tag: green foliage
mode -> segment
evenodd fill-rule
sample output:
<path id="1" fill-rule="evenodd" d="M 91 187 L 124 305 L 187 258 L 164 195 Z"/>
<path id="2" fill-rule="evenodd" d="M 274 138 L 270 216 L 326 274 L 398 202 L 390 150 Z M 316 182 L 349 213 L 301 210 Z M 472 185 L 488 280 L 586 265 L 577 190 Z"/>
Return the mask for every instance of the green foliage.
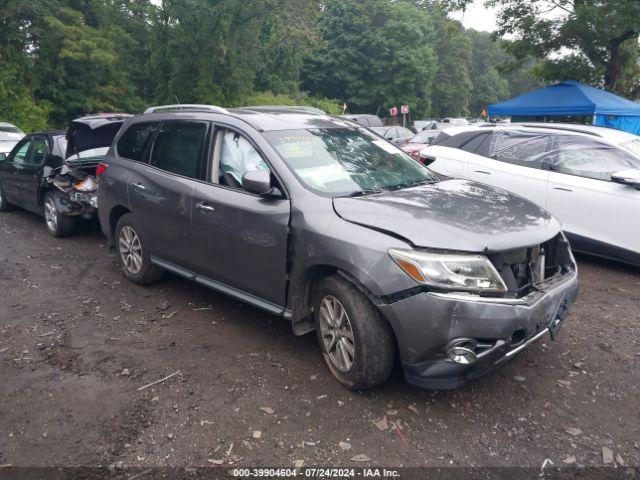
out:
<path id="1" fill-rule="evenodd" d="M 351 111 L 363 111 L 378 113 L 388 107 L 404 103 L 410 104 L 419 112 L 428 110 L 431 85 L 437 62 L 433 48 L 433 29 L 430 15 L 403 1 L 391 2 L 383 0 L 330 0 L 325 3 L 319 29 L 323 45 L 310 56 L 302 72 L 303 86 L 311 91 L 347 102 Z"/>
<path id="2" fill-rule="evenodd" d="M 485 35 L 464 30 L 431 0 L 254 0 L 250 2 L 227 0 L 0 0 L 0 120 L 13 122 L 26 130 L 66 127 L 73 117 L 104 111 L 140 112 L 150 104 L 175 103 L 212 103 L 222 105 L 310 105 L 332 114 L 340 114 L 346 101 L 350 111 L 386 114 L 387 108 L 408 103 L 415 118 L 427 115 L 455 116 L 478 113 L 487 104 L 502 99 L 530 82 L 528 68 L 505 70 L 502 64 L 513 61 L 498 42 L 493 42 Z M 625 58 L 638 58 L 638 49 L 624 48 Z M 627 61 L 624 71 L 628 78 L 637 73 Z"/>
<path id="3" fill-rule="evenodd" d="M 436 117 L 444 117 L 449 116 L 460 117 L 469 116 L 469 103 L 473 86 L 469 72 L 471 59 L 471 43 L 464 31 L 458 24 L 449 21 L 442 15 L 437 23 L 437 36 L 438 40 L 436 50 L 439 60 L 434 82 L 432 96 L 433 106 L 431 114 Z"/>
<path id="4" fill-rule="evenodd" d="M 335 115 L 342 114 L 342 105 L 336 100 L 332 100 L 322 97 L 314 97 L 310 96 L 304 92 L 300 92 L 289 94 L 275 94 L 271 91 L 267 91 L 254 94 L 246 99 L 242 105 L 251 106 L 269 105 L 272 106 L 276 105 L 291 106 L 309 106 L 318 108 L 329 114 Z"/>

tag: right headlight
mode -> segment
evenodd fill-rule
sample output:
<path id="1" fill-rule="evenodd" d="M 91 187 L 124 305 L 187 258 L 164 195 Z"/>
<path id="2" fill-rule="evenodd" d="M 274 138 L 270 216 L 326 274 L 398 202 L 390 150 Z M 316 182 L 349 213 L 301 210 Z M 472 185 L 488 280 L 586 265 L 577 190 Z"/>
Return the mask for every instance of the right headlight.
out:
<path id="1" fill-rule="evenodd" d="M 441 289 L 456 291 L 464 291 L 494 293 L 502 293 L 507 291 L 507 287 L 493 265 L 487 257 L 479 254 L 450 253 L 439 253 L 414 250 L 390 249 L 389 254 L 400 268 L 417 282 Z"/>

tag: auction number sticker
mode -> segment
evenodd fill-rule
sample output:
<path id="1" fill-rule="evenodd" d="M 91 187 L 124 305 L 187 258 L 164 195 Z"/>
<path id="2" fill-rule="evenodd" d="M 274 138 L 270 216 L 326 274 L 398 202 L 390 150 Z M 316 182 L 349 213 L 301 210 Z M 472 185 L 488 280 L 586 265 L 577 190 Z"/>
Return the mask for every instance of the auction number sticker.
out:
<path id="1" fill-rule="evenodd" d="M 305 467 L 303 468 L 239 468 L 233 469 L 231 473 L 234 477 L 245 478 L 291 478 L 295 477 L 306 478 L 335 478 L 340 479 L 363 478 L 395 478 L 397 480 L 400 478 L 400 472 L 394 469 L 380 468 L 337 468 Z"/>
<path id="2" fill-rule="evenodd" d="M 302 468 L 298 469 L 288 468 L 239 468 L 232 471 L 233 476 L 237 477 L 256 478 L 290 478 L 294 477 L 309 478 L 352 478 L 363 475 L 357 474 L 355 469 L 349 468 Z"/>

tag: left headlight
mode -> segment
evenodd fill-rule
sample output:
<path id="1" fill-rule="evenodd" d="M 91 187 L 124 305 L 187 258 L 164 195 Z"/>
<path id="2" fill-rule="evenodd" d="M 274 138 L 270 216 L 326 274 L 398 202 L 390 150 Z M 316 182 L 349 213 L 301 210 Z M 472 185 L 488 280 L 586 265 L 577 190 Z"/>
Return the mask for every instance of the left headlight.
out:
<path id="1" fill-rule="evenodd" d="M 413 250 L 390 249 L 389 254 L 396 263 L 402 270 L 419 283 L 447 290 L 498 293 L 507 292 L 507 287 L 493 265 L 486 256 L 478 254 L 438 253 Z"/>

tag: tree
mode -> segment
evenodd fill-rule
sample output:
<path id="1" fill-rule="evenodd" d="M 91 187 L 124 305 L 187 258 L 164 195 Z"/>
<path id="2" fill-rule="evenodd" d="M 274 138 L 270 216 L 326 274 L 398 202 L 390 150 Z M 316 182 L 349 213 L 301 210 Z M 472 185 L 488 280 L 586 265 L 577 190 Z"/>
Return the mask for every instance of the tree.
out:
<path id="1" fill-rule="evenodd" d="M 471 59 L 471 44 L 467 35 L 461 25 L 448 19 L 443 15 L 439 15 L 436 25 L 438 41 L 436 47 L 438 62 L 438 67 L 433 84 L 433 88 L 431 93 L 432 103 L 431 115 L 435 117 L 444 117 L 448 116 L 459 117 L 469 116 L 469 104 L 471 96 L 472 84 L 469 70 Z"/>
<path id="2" fill-rule="evenodd" d="M 507 62 L 510 58 L 504 51 L 499 41 L 494 41 L 489 33 L 470 30 L 466 32 L 471 44 L 471 55 L 470 74 L 472 85 L 471 97 L 469 106 L 471 115 L 477 116 L 491 104 L 507 99 L 510 93 L 509 81 L 501 75 L 500 68 L 503 63 Z"/>
<path id="3" fill-rule="evenodd" d="M 327 0 L 319 24 L 322 46 L 313 52 L 306 61 L 302 74 L 303 88 L 331 98 L 336 98 L 347 103 L 351 111 L 362 111 L 376 113 L 385 108 L 403 103 L 410 104 L 417 113 L 428 111 L 432 80 L 437 65 L 433 49 L 433 31 L 431 19 L 427 13 L 404 1 L 391 2 L 383 0 Z"/>
<path id="4" fill-rule="evenodd" d="M 640 89 L 640 79 L 631 77 L 633 68 L 638 62 L 637 46 L 640 35 L 640 2 L 636 0 L 486 0 L 485 4 L 499 8 L 497 19 L 499 27 L 496 36 L 510 35 L 513 39 L 506 41 L 506 49 L 519 61 L 531 55 L 542 61 L 536 70 L 537 75 L 544 80 L 561 80 L 573 78 L 601 85 L 608 89 L 627 95 L 637 93 Z M 463 8 L 472 0 L 443 0 L 449 8 Z"/>

